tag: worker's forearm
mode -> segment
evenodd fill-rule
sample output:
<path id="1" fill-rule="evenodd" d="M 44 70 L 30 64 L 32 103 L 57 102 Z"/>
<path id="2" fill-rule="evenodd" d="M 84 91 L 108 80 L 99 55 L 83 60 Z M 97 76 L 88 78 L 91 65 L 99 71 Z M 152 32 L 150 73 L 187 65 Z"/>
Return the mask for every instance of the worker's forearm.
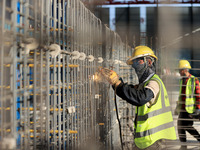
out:
<path id="1" fill-rule="evenodd" d="M 154 96 L 153 92 L 151 90 L 147 88 L 143 88 L 140 90 L 135 89 L 133 85 L 124 84 L 123 82 L 119 84 L 116 88 L 114 87 L 112 87 L 116 90 L 116 92 L 117 95 L 128 102 L 129 103 L 136 106 L 141 106 L 145 104 L 151 100 Z"/>

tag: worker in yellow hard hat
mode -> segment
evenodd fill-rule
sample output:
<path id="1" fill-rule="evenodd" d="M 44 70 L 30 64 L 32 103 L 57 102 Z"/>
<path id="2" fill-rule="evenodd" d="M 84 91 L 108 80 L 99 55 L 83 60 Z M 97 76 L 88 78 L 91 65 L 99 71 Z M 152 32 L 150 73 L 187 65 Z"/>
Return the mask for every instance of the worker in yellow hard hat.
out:
<path id="1" fill-rule="evenodd" d="M 182 78 L 180 81 L 180 85 L 179 96 L 178 105 L 176 109 L 176 110 L 179 114 L 178 119 L 178 132 L 179 138 L 181 142 L 186 142 L 186 131 L 190 133 L 192 135 L 200 142 L 200 135 L 197 130 L 193 127 L 193 120 L 191 119 L 200 119 L 200 91 L 199 80 L 194 76 L 189 73 L 189 71 L 191 68 L 191 67 L 190 63 L 186 60 L 180 60 L 179 63 L 179 72 L 182 77 Z M 181 146 L 181 149 L 187 149 L 187 148 L 186 144 L 185 146 Z"/>
<path id="2" fill-rule="evenodd" d="M 145 76 L 148 74 L 153 74 L 154 71 L 155 73 L 155 61 L 157 58 L 154 53 L 149 47 L 145 46 L 140 46 L 136 47 L 132 55 L 132 57 L 127 60 L 127 64 L 132 66 L 135 70 L 138 77 L 140 83 L 142 83 L 146 78 Z"/>
<path id="3" fill-rule="evenodd" d="M 159 76 L 155 74 L 155 66 L 157 58 L 154 53 L 149 47 L 145 46 L 137 46 L 134 51 L 131 57 L 127 60 L 127 64 L 132 66 L 134 68 L 139 80 L 139 84 L 137 86 L 130 84 L 124 83 L 122 79 L 118 77 L 117 73 L 111 70 L 108 80 L 113 87 L 116 92 L 116 94 L 124 100 L 133 105 L 136 106 L 135 123 L 135 131 L 134 136 L 135 149 L 141 149 L 150 150 L 154 149 L 159 150 L 163 149 L 165 145 L 164 140 L 175 140 L 176 138 L 175 127 L 174 127 L 172 114 L 167 92 L 163 83 Z"/>

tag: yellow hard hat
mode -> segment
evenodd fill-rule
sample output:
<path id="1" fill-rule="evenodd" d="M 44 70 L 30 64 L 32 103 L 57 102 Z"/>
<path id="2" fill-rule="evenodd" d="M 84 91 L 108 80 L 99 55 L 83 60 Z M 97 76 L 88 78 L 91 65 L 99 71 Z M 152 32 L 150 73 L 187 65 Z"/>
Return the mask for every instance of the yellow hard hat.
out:
<path id="1" fill-rule="evenodd" d="M 137 46 L 137 48 L 136 46 L 132 55 L 131 58 L 128 59 L 126 63 L 129 65 L 132 65 L 133 63 L 132 59 L 133 61 L 134 59 L 146 56 L 150 56 L 156 58 L 154 59 L 158 59 L 155 55 L 153 51 L 149 47 L 145 46 Z"/>
<path id="2" fill-rule="evenodd" d="M 191 69 L 190 63 L 186 60 L 180 60 L 179 63 L 179 69 Z"/>

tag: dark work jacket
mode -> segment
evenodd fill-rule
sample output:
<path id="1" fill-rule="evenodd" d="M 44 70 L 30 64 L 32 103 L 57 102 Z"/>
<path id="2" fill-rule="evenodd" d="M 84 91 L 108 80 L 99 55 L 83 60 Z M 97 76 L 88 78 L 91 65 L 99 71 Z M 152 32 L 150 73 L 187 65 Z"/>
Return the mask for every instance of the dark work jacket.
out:
<path id="1" fill-rule="evenodd" d="M 145 104 L 151 100 L 154 96 L 154 95 L 151 89 L 147 88 L 144 88 L 144 86 L 145 82 L 139 85 L 139 88 L 131 84 L 123 83 L 123 81 L 124 80 L 120 79 L 122 82 L 116 87 L 113 86 L 113 88 L 116 92 L 116 94 L 124 100 L 125 100 L 129 103 L 135 106 L 141 106 Z"/>

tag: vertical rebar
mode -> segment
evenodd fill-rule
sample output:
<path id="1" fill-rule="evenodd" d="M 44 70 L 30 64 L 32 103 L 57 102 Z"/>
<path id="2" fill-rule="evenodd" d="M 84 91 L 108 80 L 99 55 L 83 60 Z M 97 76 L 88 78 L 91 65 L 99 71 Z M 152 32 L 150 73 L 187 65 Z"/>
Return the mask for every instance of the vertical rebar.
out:
<path id="1" fill-rule="evenodd" d="M 63 135 L 62 139 L 63 139 L 62 145 L 63 145 L 62 149 L 66 150 L 66 138 L 65 140 L 66 136 L 65 128 L 66 122 L 66 103 L 67 99 L 66 92 L 66 66 L 65 68 L 66 64 L 66 56 L 63 55 L 62 64 L 63 62 L 62 73 L 62 101 L 63 105 L 62 109 L 63 107 L 62 120 L 62 128 L 63 132 L 62 137 Z M 65 26 L 66 24 L 66 18 L 67 14 L 66 5 L 64 1 L 62 1 L 62 44 L 63 50 L 66 50 L 66 41 L 67 37 L 66 33 L 67 27 Z"/>
<path id="2" fill-rule="evenodd" d="M 57 71 L 58 77 L 58 146 L 59 150 L 61 150 L 61 66 L 60 68 L 61 63 L 60 54 L 58 57 L 58 73 Z M 58 8 L 57 10 L 58 16 L 57 20 L 58 18 L 58 36 L 57 41 L 58 39 L 58 44 L 61 45 L 61 31 L 60 33 L 61 27 L 61 0 L 59 0 L 58 3 Z M 62 41 L 63 42 L 64 42 L 63 38 Z"/>
<path id="3" fill-rule="evenodd" d="M 12 132 L 12 136 L 17 139 L 17 137 L 18 136 L 16 131 L 17 129 L 17 115 L 16 111 L 17 113 L 16 107 L 17 109 L 17 50 L 16 52 L 17 48 L 17 44 L 12 38 L 11 40 L 13 43 L 12 53 L 13 63 L 12 78 L 13 82 L 12 80 L 13 85 L 11 85 L 13 92 L 13 101 L 12 99 L 13 107 L 12 117 L 13 121 L 12 119 L 13 125 Z M 17 8 L 16 10 L 17 3 L 16 1 L 12 1 L 11 7 L 13 11 L 12 15 L 13 25 L 12 29 L 14 38 L 16 35 L 16 29 L 15 27 L 17 23 L 17 18 L 16 20 L 17 12 Z M 17 142 L 17 141 L 16 139 L 16 144 Z"/>
<path id="4" fill-rule="evenodd" d="M 40 140 L 41 144 L 40 143 L 42 149 L 44 146 L 44 134 L 43 130 L 44 118 L 44 99 L 43 90 L 44 92 L 43 83 L 44 85 L 43 81 L 44 77 L 43 73 L 44 67 L 43 68 L 44 60 L 43 62 L 44 56 L 44 52 L 42 48 L 40 50 L 40 88 L 39 86 L 40 92 L 40 136 L 41 142 Z M 44 36 L 44 14 L 45 16 L 44 11 L 44 3 L 43 1 L 39 1 L 41 4 L 41 8 L 39 12 L 40 12 L 41 16 L 40 21 L 39 19 L 40 23 L 40 43 L 43 44 L 44 38 L 43 40 Z"/>
<path id="5" fill-rule="evenodd" d="M 1 74 L 1 82 L 0 80 L 1 84 L 0 82 L 1 88 L 1 95 L 0 93 L 1 99 L 1 108 L 4 108 L 4 84 L 3 80 L 4 82 L 4 41 L 2 37 L 1 44 L 1 64 L 0 62 L 1 68 L 0 72 Z M 2 17 L 1 21 L 2 19 L 1 26 L 1 36 L 4 37 L 4 33 L 5 17 L 5 6 L 6 8 L 5 0 L 2 0 Z M 2 130 L 1 134 L 1 138 L 5 137 L 4 136 L 4 129 L 3 131 L 4 127 L 4 109 L 1 109 L 1 132 Z"/>

